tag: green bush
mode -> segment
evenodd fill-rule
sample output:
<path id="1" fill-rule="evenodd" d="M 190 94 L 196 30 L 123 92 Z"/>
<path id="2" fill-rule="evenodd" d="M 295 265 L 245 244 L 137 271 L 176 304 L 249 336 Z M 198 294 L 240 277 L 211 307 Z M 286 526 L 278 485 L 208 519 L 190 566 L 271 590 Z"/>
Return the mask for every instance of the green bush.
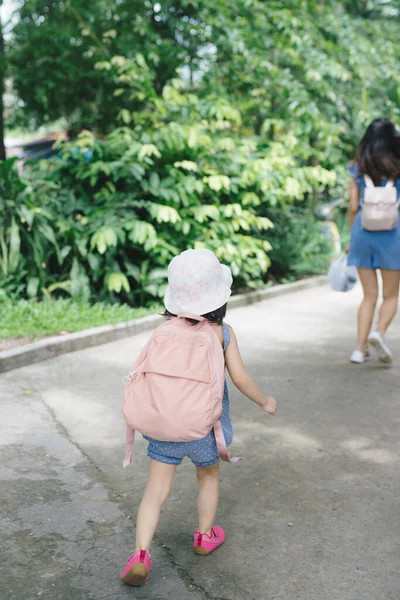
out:
<path id="1" fill-rule="evenodd" d="M 3 270 L 3 280 L 12 292 L 30 297 L 66 295 L 82 300 L 124 301 L 134 306 L 143 306 L 162 297 L 166 287 L 166 267 L 174 255 L 188 248 L 208 247 L 233 270 L 236 289 L 261 286 L 270 263 L 268 255 L 271 248 L 268 238 L 272 223 L 266 215 L 266 207 L 283 207 L 334 181 L 334 174 L 319 167 L 299 167 L 293 157 L 294 139 L 286 139 L 268 143 L 261 137 L 249 137 L 241 131 L 241 115 L 222 99 L 200 100 L 192 94 L 183 94 L 179 82 L 164 89 L 163 99 L 157 99 L 153 111 L 140 115 L 122 114 L 126 123 L 135 117 L 136 123 L 118 128 L 103 140 L 86 131 L 76 141 L 60 145 L 58 158 L 33 164 L 2 209 L 5 217 L 0 228 L 5 242 L 2 249 L 3 263 L 12 249 L 12 269 Z"/>
<path id="2" fill-rule="evenodd" d="M 63 253 L 60 248 L 57 238 L 57 232 L 54 221 L 55 217 L 54 207 L 47 201 L 55 187 L 51 182 L 38 181 L 34 177 L 32 182 L 19 176 L 15 160 L 0 161 L 0 290 L 9 292 L 15 295 L 37 296 L 47 280 L 47 262 L 51 256 L 56 269 L 63 262 Z"/>
<path id="3" fill-rule="evenodd" d="M 312 211 L 307 207 L 289 206 L 268 212 L 275 225 L 269 236 L 272 247 L 270 254 L 271 264 L 270 275 L 279 280 L 290 278 L 295 278 L 301 275 L 322 274 L 327 273 L 332 255 L 332 244 L 329 237 L 322 233 L 323 223 L 316 220 Z"/>

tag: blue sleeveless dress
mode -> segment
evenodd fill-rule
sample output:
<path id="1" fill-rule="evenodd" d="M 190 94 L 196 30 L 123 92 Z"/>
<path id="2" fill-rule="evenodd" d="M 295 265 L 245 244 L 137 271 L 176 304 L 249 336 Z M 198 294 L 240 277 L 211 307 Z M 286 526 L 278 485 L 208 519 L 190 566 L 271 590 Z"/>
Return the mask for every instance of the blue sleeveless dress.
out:
<path id="1" fill-rule="evenodd" d="M 174 442 L 160 441 L 146 436 L 142 436 L 149 442 L 147 453 L 149 458 L 168 464 L 178 465 L 182 463 L 184 457 L 188 457 L 195 466 L 204 467 L 210 466 L 216 464 L 219 458 L 214 432 L 212 430 L 205 438 L 187 442 Z M 223 400 L 223 412 L 221 418 L 221 424 L 227 447 L 233 442 L 233 429 L 230 417 L 229 395 L 226 379 L 225 381 Z M 230 334 L 228 325 L 223 325 L 222 327 L 224 338 L 224 353 L 230 342 Z"/>
<path id="2" fill-rule="evenodd" d="M 360 268 L 373 269 L 400 270 L 400 220 L 397 228 L 390 231 L 381 231 L 373 232 L 363 229 L 361 225 L 361 220 L 362 204 L 366 186 L 364 178 L 359 173 L 357 164 L 352 163 L 347 165 L 350 175 L 356 180 L 360 193 L 359 210 L 354 221 L 351 232 L 351 238 L 348 259 L 348 265 Z M 400 178 L 395 181 L 398 198 L 400 197 Z M 386 185 L 387 181 L 385 178 L 380 185 Z"/>

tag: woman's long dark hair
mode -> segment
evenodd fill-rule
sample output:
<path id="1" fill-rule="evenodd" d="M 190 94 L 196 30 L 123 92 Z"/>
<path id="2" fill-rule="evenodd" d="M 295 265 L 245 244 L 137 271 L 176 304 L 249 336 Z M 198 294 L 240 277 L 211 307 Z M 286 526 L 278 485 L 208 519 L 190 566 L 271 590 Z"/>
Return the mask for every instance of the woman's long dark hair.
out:
<path id="1" fill-rule="evenodd" d="M 357 156 L 357 162 L 360 175 L 369 175 L 375 184 L 379 184 L 382 178 L 396 179 L 400 177 L 400 135 L 391 121 L 386 118 L 376 118 L 369 126 L 359 145 Z"/>
<path id="2" fill-rule="evenodd" d="M 201 315 L 203 317 L 211 323 L 215 324 L 222 325 L 226 315 L 227 307 L 227 302 L 223 306 L 207 314 Z M 172 318 L 178 316 L 171 313 L 166 309 L 165 312 L 161 315 L 167 318 Z M 198 321 L 191 319 L 186 319 L 194 325 L 198 323 Z"/>

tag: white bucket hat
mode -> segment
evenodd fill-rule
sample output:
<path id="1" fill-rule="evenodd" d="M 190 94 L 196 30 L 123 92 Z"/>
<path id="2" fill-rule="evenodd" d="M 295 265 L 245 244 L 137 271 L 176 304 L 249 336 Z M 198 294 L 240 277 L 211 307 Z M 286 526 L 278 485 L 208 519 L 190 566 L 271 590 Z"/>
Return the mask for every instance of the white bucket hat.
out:
<path id="1" fill-rule="evenodd" d="M 166 309 L 171 313 L 176 315 L 187 313 L 199 316 L 212 312 L 225 305 L 231 295 L 232 275 L 230 270 L 226 265 L 222 265 L 214 253 L 206 249 L 186 250 L 173 259 L 168 268 L 168 280 L 169 284 L 164 299 Z"/>

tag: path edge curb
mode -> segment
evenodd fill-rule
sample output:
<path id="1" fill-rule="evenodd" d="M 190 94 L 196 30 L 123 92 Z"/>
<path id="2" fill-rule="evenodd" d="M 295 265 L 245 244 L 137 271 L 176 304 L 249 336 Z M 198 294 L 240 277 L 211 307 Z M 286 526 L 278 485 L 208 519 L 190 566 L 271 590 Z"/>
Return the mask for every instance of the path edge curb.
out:
<path id="1" fill-rule="evenodd" d="M 20 347 L 0 352 L 0 374 L 5 372 L 47 360 L 68 353 L 104 344 L 152 330 L 162 322 L 162 318 L 158 315 L 153 315 L 146 317 L 114 325 L 109 325 L 88 329 L 82 331 L 61 336 L 52 337 L 25 345 Z M 229 300 L 229 309 L 235 309 L 258 303 L 275 297 L 321 286 L 327 283 L 327 276 L 317 276 L 292 283 L 279 285 L 261 290 L 257 290 L 234 296 Z"/>

